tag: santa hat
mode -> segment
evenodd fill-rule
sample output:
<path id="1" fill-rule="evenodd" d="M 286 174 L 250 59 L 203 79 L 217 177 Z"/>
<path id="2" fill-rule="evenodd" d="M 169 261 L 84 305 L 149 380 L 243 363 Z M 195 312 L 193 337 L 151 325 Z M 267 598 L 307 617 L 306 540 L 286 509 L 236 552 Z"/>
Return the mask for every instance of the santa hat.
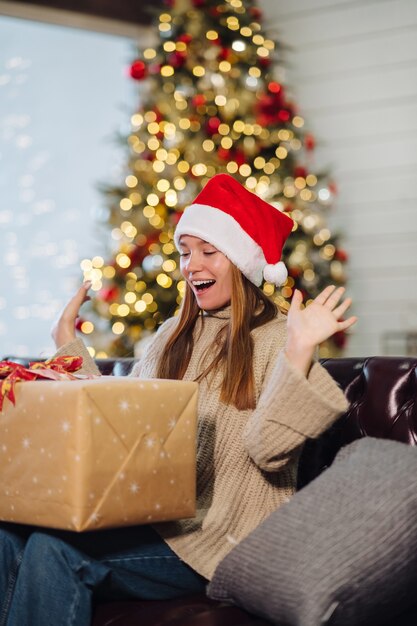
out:
<path id="1" fill-rule="evenodd" d="M 288 274 L 284 263 L 280 260 L 283 246 L 293 227 L 293 222 L 290 217 L 249 191 L 232 177 L 226 174 L 219 174 L 211 178 L 192 204 L 187 207 L 179 220 L 173 239 L 178 249 L 181 235 L 190 235 L 198 237 L 210 243 L 229 258 L 251 282 L 258 286 L 265 280 L 278 286 L 285 282 Z"/>

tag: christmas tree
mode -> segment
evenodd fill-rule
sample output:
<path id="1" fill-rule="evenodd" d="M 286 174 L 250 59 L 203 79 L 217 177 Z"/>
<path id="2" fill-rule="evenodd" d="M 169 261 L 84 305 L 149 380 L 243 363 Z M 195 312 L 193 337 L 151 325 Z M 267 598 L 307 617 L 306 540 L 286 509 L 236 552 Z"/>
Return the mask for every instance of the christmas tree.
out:
<path id="1" fill-rule="evenodd" d="M 306 303 L 327 285 L 344 283 L 346 255 L 326 225 L 326 219 L 336 189 L 326 173 L 311 172 L 314 137 L 304 130 L 304 122 L 284 81 L 285 70 L 282 45 L 268 37 L 262 26 L 262 13 L 253 0 L 166 0 L 166 8 L 157 21 L 158 45 L 141 50 L 131 64 L 129 76 L 147 87 L 140 108 L 131 116 L 131 129 L 126 142 L 128 153 L 124 180 L 119 186 L 106 188 L 112 243 L 109 263 L 98 257 L 82 263 L 85 279 L 92 279 L 95 293 L 91 303 L 97 316 L 97 323 L 80 321 L 79 329 L 86 334 L 94 333 L 92 353 L 130 356 L 137 343 L 177 310 L 184 289 L 173 239 L 174 228 L 182 211 L 215 173 L 224 172 L 232 174 L 249 189 L 293 218 L 295 225 L 284 251 L 283 259 L 290 275 L 281 289 L 265 282 L 262 289 L 282 307 L 288 309 L 294 288 L 301 289 Z M 321 356 L 338 355 L 345 342 L 345 334 L 338 334 L 321 347 Z"/>

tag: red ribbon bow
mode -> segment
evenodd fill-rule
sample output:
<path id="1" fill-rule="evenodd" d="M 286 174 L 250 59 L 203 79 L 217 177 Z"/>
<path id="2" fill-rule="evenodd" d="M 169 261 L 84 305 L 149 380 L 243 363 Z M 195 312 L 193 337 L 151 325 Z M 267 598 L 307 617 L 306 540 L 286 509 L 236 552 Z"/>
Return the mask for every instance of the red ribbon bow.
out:
<path id="1" fill-rule="evenodd" d="M 10 361 L 0 361 L 0 379 L 3 379 L 0 384 L 0 413 L 2 410 L 3 404 L 6 397 L 15 405 L 15 396 L 14 389 L 17 382 L 34 380 L 39 378 L 44 379 L 62 380 L 67 379 L 76 379 L 77 377 L 71 374 L 82 367 L 83 358 L 76 356 L 61 356 L 41 362 L 33 362 L 29 363 L 29 367 L 25 367 L 21 364 Z"/>

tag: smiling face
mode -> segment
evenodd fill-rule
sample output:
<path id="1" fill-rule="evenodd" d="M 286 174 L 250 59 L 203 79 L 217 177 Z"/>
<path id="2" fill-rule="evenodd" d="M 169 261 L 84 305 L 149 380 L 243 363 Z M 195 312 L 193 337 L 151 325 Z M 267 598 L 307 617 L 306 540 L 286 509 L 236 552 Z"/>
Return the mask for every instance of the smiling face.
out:
<path id="1" fill-rule="evenodd" d="M 183 275 L 194 294 L 199 307 L 204 310 L 213 310 L 221 308 L 230 302 L 232 290 L 232 264 L 228 258 L 211 244 L 197 237 L 188 235 L 182 235 L 179 241 L 180 259 L 180 268 Z"/>

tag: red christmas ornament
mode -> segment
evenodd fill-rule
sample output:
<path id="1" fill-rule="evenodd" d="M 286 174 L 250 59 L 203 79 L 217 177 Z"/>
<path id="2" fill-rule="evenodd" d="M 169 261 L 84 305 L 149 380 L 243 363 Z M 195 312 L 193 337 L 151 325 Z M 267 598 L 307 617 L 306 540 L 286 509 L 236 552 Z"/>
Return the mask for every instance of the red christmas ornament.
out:
<path id="1" fill-rule="evenodd" d="M 157 243 L 159 240 L 159 232 L 157 231 L 155 231 L 152 235 L 148 236 L 147 241 L 147 247 L 148 253 L 152 244 Z"/>
<path id="2" fill-rule="evenodd" d="M 257 122 L 262 125 L 269 125 L 281 121 L 287 121 L 282 119 L 282 111 L 285 103 L 283 87 L 273 92 L 270 91 L 262 94 L 256 107 L 256 111 L 258 115 Z M 274 86 L 273 89 L 277 89 Z M 288 110 L 287 112 L 289 117 Z"/>
<path id="3" fill-rule="evenodd" d="M 273 120 L 272 120 L 266 115 L 261 114 L 256 117 L 256 122 L 259 126 L 263 127 L 267 127 Z"/>
<path id="4" fill-rule="evenodd" d="M 192 40 L 193 39 L 191 35 L 188 33 L 183 33 L 178 37 L 177 41 L 184 43 L 188 45 Z"/>
<path id="5" fill-rule="evenodd" d="M 179 68 L 183 66 L 185 64 L 186 58 L 187 56 L 185 52 L 177 51 L 174 52 L 168 56 L 168 62 L 171 66 L 175 68 Z"/>
<path id="6" fill-rule="evenodd" d="M 336 249 L 334 256 L 334 259 L 343 262 L 347 262 L 349 257 L 346 251 L 342 249 Z"/>
<path id="7" fill-rule="evenodd" d="M 113 286 L 114 287 L 104 288 L 99 291 L 99 298 L 109 303 L 110 302 L 116 301 L 119 295 L 119 290 L 117 287 Z"/>
<path id="8" fill-rule="evenodd" d="M 148 253 L 147 248 L 144 246 L 135 246 L 133 250 L 128 254 L 129 257 L 131 262 L 129 267 L 129 271 L 130 269 L 135 267 L 140 266 L 143 260 Z"/>
<path id="9" fill-rule="evenodd" d="M 229 60 L 233 54 L 232 50 L 230 48 L 224 47 L 219 51 L 218 58 L 218 59 L 225 60 Z"/>
<path id="10" fill-rule="evenodd" d="M 192 104 L 196 107 L 204 105 L 206 103 L 206 99 L 205 95 L 201 94 L 197 94 L 193 97 L 192 102 Z"/>
<path id="11" fill-rule="evenodd" d="M 129 72 L 131 77 L 135 80 L 142 80 L 146 77 L 147 73 L 147 69 L 146 65 L 142 60 L 138 59 L 133 62 L 130 68 Z"/>
<path id="12" fill-rule="evenodd" d="M 278 117 L 280 121 L 285 122 L 289 121 L 290 117 L 291 116 L 289 111 L 286 109 L 282 109 L 278 111 Z"/>
<path id="13" fill-rule="evenodd" d="M 315 139 L 313 135 L 311 134 L 306 134 L 304 139 L 304 143 L 306 150 L 311 151 L 315 148 Z"/>
<path id="14" fill-rule="evenodd" d="M 177 211 L 173 214 L 172 214 L 170 218 L 174 227 L 176 226 L 182 214 L 182 211 Z"/>
<path id="15" fill-rule="evenodd" d="M 217 150 L 217 154 L 220 160 L 224 161 L 228 161 L 232 160 L 231 157 L 231 151 L 228 149 L 226 149 L 221 147 Z"/>
<path id="16" fill-rule="evenodd" d="M 271 59 L 268 57 L 261 57 L 258 61 L 259 65 L 264 69 L 267 69 L 271 64 Z"/>
<path id="17" fill-rule="evenodd" d="M 343 349 L 346 345 L 347 341 L 347 335 L 345 331 L 337 331 L 332 337 L 332 339 L 337 348 Z"/>
<path id="18" fill-rule="evenodd" d="M 199 8 L 205 5 L 206 4 L 206 0 L 192 0 L 192 3 L 194 7 Z"/>
<path id="19" fill-rule="evenodd" d="M 250 7 L 248 13 L 249 11 L 249 14 L 253 19 L 258 20 L 262 19 L 262 17 L 263 15 L 261 10 L 257 7 Z"/>
<path id="20" fill-rule="evenodd" d="M 217 117 L 210 117 L 206 125 L 207 134 L 212 135 L 216 134 L 221 123 L 221 120 Z"/>
<path id="21" fill-rule="evenodd" d="M 218 37 L 214 39 L 211 39 L 210 38 L 209 43 L 213 45 L 220 46 L 222 45 L 222 41 L 220 37 L 218 35 Z"/>
<path id="22" fill-rule="evenodd" d="M 306 178 L 308 174 L 308 172 L 306 168 L 302 166 L 296 166 L 294 169 L 294 176 L 295 178 L 299 177 Z"/>
<path id="23" fill-rule="evenodd" d="M 77 317 L 75 324 L 75 326 L 76 330 L 82 332 L 82 324 L 83 324 L 85 320 L 82 318 L 81 317 Z"/>
<path id="24" fill-rule="evenodd" d="M 220 147 L 217 151 L 218 157 L 223 161 L 232 161 L 236 162 L 239 166 L 245 164 L 247 161 L 244 151 L 238 148 L 236 149 L 227 149 Z"/>
<path id="25" fill-rule="evenodd" d="M 211 7 L 209 11 L 210 15 L 213 17 L 217 18 L 221 15 L 221 11 L 219 10 L 218 6 L 214 7 Z"/>
<path id="26" fill-rule="evenodd" d="M 282 88 L 280 84 L 274 81 L 271 81 L 268 85 L 268 90 L 272 93 L 278 93 L 280 92 Z"/>
<path id="27" fill-rule="evenodd" d="M 155 115 L 155 121 L 159 123 L 160 122 L 163 120 L 163 115 L 157 106 L 156 106 L 151 109 L 152 111 Z"/>
<path id="28" fill-rule="evenodd" d="M 245 162 L 246 164 L 246 156 L 243 150 L 238 149 L 234 152 L 234 156 L 233 159 L 239 166 L 244 164 Z"/>

